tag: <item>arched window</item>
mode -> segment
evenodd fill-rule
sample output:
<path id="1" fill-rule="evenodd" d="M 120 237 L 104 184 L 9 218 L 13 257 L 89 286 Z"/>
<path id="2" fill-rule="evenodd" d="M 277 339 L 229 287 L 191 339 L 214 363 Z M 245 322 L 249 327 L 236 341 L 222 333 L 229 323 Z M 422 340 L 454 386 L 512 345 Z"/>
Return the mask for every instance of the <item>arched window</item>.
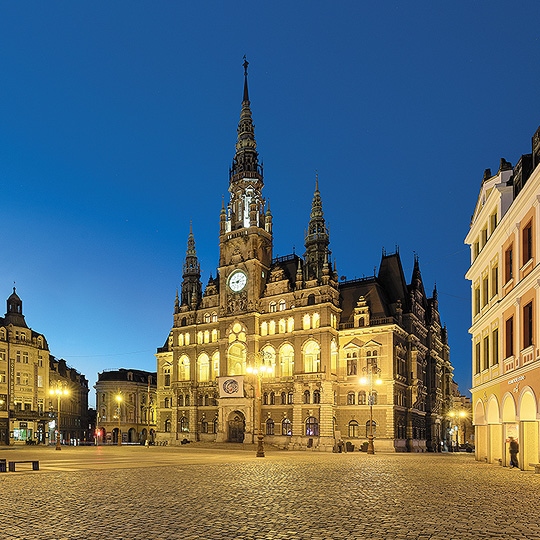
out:
<path id="1" fill-rule="evenodd" d="M 179 346 L 183 346 L 184 344 L 184 336 L 183 334 L 179 334 L 178 337 Z"/>
<path id="2" fill-rule="evenodd" d="M 279 311 L 284 311 L 286 308 L 286 303 L 283 299 L 279 301 Z"/>
<path id="3" fill-rule="evenodd" d="M 275 393 L 273 392 L 271 392 L 269 398 L 269 404 L 271 405 L 275 405 Z"/>
<path id="4" fill-rule="evenodd" d="M 366 423 L 366 436 L 367 438 L 370 434 L 369 419 Z M 372 423 L 373 433 L 374 436 L 376 433 L 376 423 L 374 420 Z"/>
<path id="5" fill-rule="evenodd" d="M 204 406 L 209 406 L 209 397 L 210 396 L 206 395 L 204 397 Z"/>
<path id="6" fill-rule="evenodd" d="M 355 393 L 353 392 L 349 392 L 347 395 L 347 405 L 355 405 Z"/>
<path id="7" fill-rule="evenodd" d="M 165 367 L 164 370 L 164 386 L 170 386 L 170 380 L 171 382 L 170 376 L 170 367 Z"/>
<path id="8" fill-rule="evenodd" d="M 177 405 L 180 407 L 183 407 L 184 405 L 184 398 L 183 394 L 179 394 L 178 397 L 177 401 Z"/>
<path id="9" fill-rule="evenodd" d="M 185 335 L 185 345 L 189 345 L 190 343 L 190 335 L 191 334 L 187 333 Z"/>
<path id="10" fill-rule="evenodd" d="M 311 318 L 309 314 L 305 314 L 303 317 L 302 322 L 303 320 L 303 329 L 306 330 L 311 328 Z"/>
<path id="11" fill-rule="evenodd" d="M 200 429 L 201 433 L 208 433 L 208 422 L 205 420 L 201 420 L 201 425 Z"/>
<path id="12" fill-rule="evenodd" d="M 210 313 L 209 315 L 208 313 L 204 315 L 204 321 L 205 323 L 209 323 L 210 321 Z"/>
<path id="13" fill-rule="evenodd" d="M 268 326 L 267 322 L 262 322 L 260 328 L 261 332 L 261 336 L 265 336 L 268 335 Z"/>
<path id="14" fill-rule="evenodd" d="M 293 404 L 293 393 L 291 390 L 287 395 L 287 404 Z"/>
<path id="15" fill-rule="evenodd" d="M 271 372 L 265 372 L 261 375 L 266 378 L 270 377 L 274 377 L 277 375 L 276 370 L 276 353 L 275 349 L 271 346 L 265 346 L 262 350 L 262 359 L 265 366 L 271 368 Z"/>
<path id="16" fill-rule="evenodd" d="M 284 405 L 287 403 L 287 397 L 285 392 L 282 392 L 281 395 L 281 404 Z"/>
<path id="17" fill-rule="evenodd" d="M 166 432 L 171 432 L 171 421 L 172 420 L 168 419 L 166 421 L 165 419 L 164 430 Z"/>
<path id="18" fill-rule="evenodd" d="M 269 335 L 274 335 L 276 332 L 276 322 L 274 321 L 270 321 L 269 326 Z"/>
<path id="19" fill-rule="evenodd" d="M 165 398 L 164 402 L 164 406 L 165 408 L 169 408 L 170 406 L 170 398 L 166 397 L 168 398 Z"/>
<path id="20" fill-rule="evenodd" d="M 285 418 L 282 422 L 282 435 L 291 436 L 292 434 L 292 425 L 289 419 Z"/>
<path id="21" fill-rule="evenodd" d="M 286 333 L 287 329 L 287 327 L 285 319 L 281 319 L 279 322 L 279 333 Z"/>
<path id="22" fill-rule="evenodd" d="M 212 380 L 215 380 L 219 375 L 219 352 L 217 351 L 213 354 L 212 359 Z"/>
<path id="23" fill-rule="evenodd" d="M 320 317 L 319 313 L 314 313 L 312 317 L 312 327 L 315 328 L 319 328 L 320 326 Z"/>
<path id="24" fill-rule="evenodd" d="M 198 406 L 203 406 L 203 395 L 199 395 L 198 398 Z"/>
<path id="25" fill-rule="evenodd" d="M 190 361 L 187 355 L 182 355 L 179 360 L 179 368 L 180 380 L 181 380 L 185 381 L 190 380 Z"/>
<path id="26" fill-rule="evenodd" d="M 377 403 L 377 397 L 378 399 L 377 391 L 373 390 L 370 394 L 370 404 L 372 405 L 376 405 Z"/>
<path id="27" fill-rule="evenodd" d="M 309 417 L 306 421 L 306 436 L 318 436 L 319 434 L 319 427 L 317 419 L 314 417 Z"/>
<path id="28" fill-rule="evenodd" d="M 358 392 L 358 404 L 361 405 L 365 405 L 366 403 L 366 392 L 362 390 Z"/>
<path id="29" fill-rule="evenodd" d="M 182 417 L 180 423 L 180 431 L 185 433 L 188 432 L 189 432 L 189 419 L 186 417 Z"/>
<path id="30" fill-rule="evenodd" d="M 348 425 L 348 436 L 351 438 L 355 438 L 359 437 L 359 425 L 357 421 L 353 420 L 351 420 Z"/>
<path id="31" fill-rule="evenodd" d="M 202 344 L 203 342 L 203 332 L 201 331 L 199 331 L 197 335 L 197 342 L 198 344 Z"/>
<path id="32" fill-rule="evenodd" d="M 198 380 L 201 382 L 206 382 L 210 380 L 210 358 L 206 353 L 202 353 L 198 359 Z"/>
<path id="33" fill-rule="evenodd" d="M 213 431 L 214 433 L 218 433 L 218 417 L 216 416 L 213 421 Z"/>
<path id="34" fill-rule="evenodd" d="M 266 435 L 274 435 L 275 425 L 274 421 L 272 419 L 268 419 L 266 422 Z"/>
<path id="35" fill-rule="evenodd" d="M 217 322 L 218 318 L 217 313 L 213 312 L 215 313 L 212 313 L 211 320 L 213 322 Z"/>
<path id="36" fill-rule="evenodd" d="M 289 333 L 294 331 L 294 319 L 293 317 L 289 317 L 287 321 L 287 332 L 289 332 Z"/>
<path id="37" fill-rule="evenodd" d="M 313 393 L 313 403 L 315 404 L 319 404 L 320 402 L 320 397 L 321 395 L 319 390 L 315 390 Z"/>
<path id="38" fill-rule="evenodd" d="M 181 320 L 180 326 L 184 327 L 185 326 L 187 325 L 187 321 L 186 317 L 183 317 Z"/>
<path id="39" fill-rule="evenodd" d="M 186 395 L 185 396 L 185 405 L 186 407 L 190 406 L 190 395 L 188 394 Z"/>
<path id="40" fill-rule="evenodd" d="M 264 405 L 267 405 L 268 403 L 268 394 L 265 392 L 263 395 L 263 400 L 262 400 Z"/>
<path id="41" fill-rule="evenodd" d="M 269 312 L 276 312 L 277 310 L 277 305 L 275 301 L 274 301 L 270 303 L 269 308 Z"/>
<path id="42" fill-rule="evenodd" d="M 210 341 L 210 334 L 209 330 L 206 330 L 204 333 L 204 343 L 209 343 Z"/>
<path id="43" fill-rule="evenodd" d="M 304 371 L 308 373 L 311 372 L 320 372 L 320 349 L 319 344 L 313 341 L 309 341 L 304 347 L 303 355 L 304 357 Z"/>
<path id="44" fill-rule="evenodd" d="M 293 375 L 294 367 L 294 351 L 293 347 L 289 344 L 285 344 L 279 349 L 280 371 L 281 371 L 280 375 L 283 377 L 290 377 Z"/>
<path id="45" fill-rule="evenodd" d="M 335 340 L 332 340 L 331 345 L 330 351 L 331 363 L 331 372 L 333 373 L 337 373 L 338 361 L 338 348 Z"/>
<path id="46" fill-rule="evenodd" d="M 308 297 L 307 301 L 307 305 L 314 305 L 315 303 L 315 296 L 314 294 L 310 294 Z"/>
<path id="47" fill-rule="evenodd" d="M 303 394 L 303 403 L 305 404 L 309 404 L 310 402 L 310 394 L 309 390 L 305 390 Z"/>
<path id="48" fill-rule="evenodd" d="M 229 347 L 228 352 L 227 364 L 228 366 L 228 375 L 242 375 L 246 373 L 246 348 L 244 344 L 238 343 L 234 343 Z"/>
<path id="49" fill-rule="evenodd" d="M 218 332 L 215 328 L 213 331 L 212 329 L 211 340 L 212 342 L 216 342 L 218 339 Z"/>

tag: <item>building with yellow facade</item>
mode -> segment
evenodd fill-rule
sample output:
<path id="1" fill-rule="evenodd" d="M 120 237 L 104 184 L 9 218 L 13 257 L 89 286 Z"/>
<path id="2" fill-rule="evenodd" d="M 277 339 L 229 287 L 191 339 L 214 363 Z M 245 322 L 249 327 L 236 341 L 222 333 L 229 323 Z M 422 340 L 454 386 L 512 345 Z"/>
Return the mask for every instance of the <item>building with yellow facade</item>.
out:
<path id="1" fill-rule="evenodd" d="M 471 281 L 472 303 L 472 383 L 476 453 L 477 459 L 509 465 L 509 437 L 517 438 L 520 446 L 519 462 L 522 469 L 529 469 L 531 463 L 539 463 L 539 444 L 538 401 L 540 394 L 540 350 L 538 346 L 538 307 L 540 299 L 539 229 L 540 177 L 540 127 L 532 137 L 532 152 L 522 156 L 515 167 L 502 158 L 497 174 L 493 175 L 489 169 L 485 172 L 476 206 L 465 242 L 471 246 L 471 265 L 465 277 Z"/>
<path id="2" fill-rule="evenodd" d="M 440 321 L 436 288 L 430 297 L 426 296 L 417 257 L 409 284 L 404 276 L 399 253 L 383 254 L 377 276 L 341 282 L 329 248 L 330 233 L 324 219 L 321 193 L 316 182 L 310 217 L 306 215 L 305 253 L 273 258 L 272 213 L 263 196 L 263 170 L 259 162 L 248 90 L 246 65 L 243 97 L 235 154 L 229 176 L 230 199 L 219 214 L 219 266 L 203 290 L 193 231 L 189 235 L 180 294 L 176 295 L 173 325 L 163 346 L 157 350 L 158 440 L 180 445 L 183 441 L 254 442 L 260 423 L 266 441 L 280 447 L 331 450 L 341 441 L 360 448 L 373 433 L 376 448 L 394 451 L 441 450 L 446 431 L 446 412 L 452 408 L 452 375 L 446 329 Z M 258 396 L 261 401 L 262 417 L 258 413 Z"/>

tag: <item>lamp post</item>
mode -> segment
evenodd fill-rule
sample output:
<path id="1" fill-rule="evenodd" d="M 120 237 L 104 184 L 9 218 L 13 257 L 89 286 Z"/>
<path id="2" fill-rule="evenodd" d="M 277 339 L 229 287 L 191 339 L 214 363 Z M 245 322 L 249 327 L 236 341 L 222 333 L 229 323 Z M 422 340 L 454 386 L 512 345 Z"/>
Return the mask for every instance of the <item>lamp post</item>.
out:
<path id="1" fill-rule="evenodd" d="M 375 384 L 379 385 L 382 384 L 382 380 L 378 376 L 381 373 L 381 369 L 377 367 L 376 359 L 368 359 L 368 365 L 362 368 L 365 375 L 360 379 L 360 384 L 364 385 L 368 384 L 370 389 L 368 399 L 370 410 L 369 428 L 368 441 L 367 454 L 374 454 L 373 433 L 373 392 L 374 376 L 378 377 L 375 380 Z"/>
<path id="2" fill-rule="evenodd" d="M 145 447 L 148 448 L 150 447 L 149 443 L 150 433 L 150 385 L 150 379 L 148 380 L 147 399 L 147 406 L 146 410 L 147 414 L 146 413 L 147 419 L 147 434 L 145 443 Z"/>
<path id="3" fill-rule="evenodd" d="M 121 447 L 121 440 L 120 421 L 120 417 L 122 397 L 119 393 L 116 396 L 116 400 L 118 405 L 117 409 L 118 419 L 118 436 L 117 445 Z"/>
<path id="4" fill-rule="evenodd" d="M 56 394 L 57 398 L 57 413 L 56 424 L 57 422 L 56 450 L 61 450 L 60 439 L 60 403 L 62 395 L 68 395 L 69 391 L 64 388 L 64 389 L 58 384 L 55 389 L 50 389 L 49 392 L 51 396 Z"/>
<path id="5" fill-rule="evenodd" d="M 248 373 L 256 375 L 258 380 L 258 410 L 259 424 L 257 438 L 258 440 L 256 457 L 265 457 L 263 442 L 264 437 L 263 432 L 262 406 L 261 385 L 261 377 L 266 373 L 271 374 L 273 371 L 273 366 L 264 364 L 264 353 L 257 355 L 257 360 L 253 365 L 249 365 L 246 370 Z"/>
<path id="6" fill-rule="evenodd" d="M 465 445 L 466 426 L 465 419 L 467 415 L 466 411 L 462 410 L 458 411 L 453 410 L 449 412 L 451 427 L 450 433 L 451 431 L 451 437 L 452 447 L 454 444 L 453 437 L 452 433 L 455 431 L 456 435 L 456 446 L 459 451 L 459 427 L 462 420 L 463 422 L 463 439 L 462 441 Z M 452 425 L 452 420 L 456 419 L 455 425 L 455 429 Z"/>

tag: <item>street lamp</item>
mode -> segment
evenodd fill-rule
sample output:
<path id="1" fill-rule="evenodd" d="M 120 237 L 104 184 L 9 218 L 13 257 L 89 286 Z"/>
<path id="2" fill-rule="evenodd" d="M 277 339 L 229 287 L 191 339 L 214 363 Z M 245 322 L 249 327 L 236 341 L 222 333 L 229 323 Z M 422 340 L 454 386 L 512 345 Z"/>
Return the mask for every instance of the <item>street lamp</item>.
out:
<path id="1" fill-rule="evenodd" d="M 119 394 L 116 395 L 116 400 L 118 405 L 117 409 L 118 419 L 118 438 L 117 445 L 121 447 L 121 441 L 120 422 L 120 415 L 121 409 L 120 405 L 122 401 L 122 396 Z"/>
<path id="2" fill-rule="evenodd" d="M 258 439 L 258 443 L 256 457 L 265 457 L 263 442 L 264 437 L 263 432 L 262 406 L 261 385 L 261 379 L 264 373 L 271 374 L 273 371 L 273 366 L 264 364 L 264 355 L 261 355 L 256 363 L 252 366 L 248 366 L 246 370 L 248 373 L 256 375 L 258 380 L 258 409 L 259 423 L 257 439 Z"/>
<path id="3" fill-rule="evenodd" d="M 62 395 L 67 395 L 70 393 L 66 388 L 62 389 L 62 387 L 58 385 L 55 389 L 50 389 L 49 391 L 50 395 L 57 395 L 57 416 L 56 421 L 57 423 L 56 450 L 61 450 L 60 439 L 60 401 Z"/>
<path id="4" fill-rule="evenodd" d="M 451 441 L 453 446 L 453 439 L 452 432 L 456 432 L 456 446 L 459 451 L 459 426 L 462 420 L 463 422 L 463 437 L 462 441 L 465 445 L 466 433 L 466 424 L 465 419 L 467 415 L 467 411 L 461 410 L 459 412 L 455 411 L 450 411 L 449 415 L 451 419 L 450 421 L 451 425 Z M 455 430 L 452 425 L 452 421 L 455 417 L 456 421 Z"/>
<path id="5" fill-rule="evenodd" d="M 368 362 L 368 365 L 362 368 L 365 374 L 360 380 L 360 384 L 364 385 L 368 384 L 370 389 L 368 400 L 370 408 L 369 430 L 368 441 L 367 454 L 374 454 L 373 433 L 373 384 L 379 385 L 382 384 L 382 380 L 376 375 L 380 375 L 381 371 L 378 367 L 375 358 Z M 376 377 L 374 382 L 375 375 Z"/>

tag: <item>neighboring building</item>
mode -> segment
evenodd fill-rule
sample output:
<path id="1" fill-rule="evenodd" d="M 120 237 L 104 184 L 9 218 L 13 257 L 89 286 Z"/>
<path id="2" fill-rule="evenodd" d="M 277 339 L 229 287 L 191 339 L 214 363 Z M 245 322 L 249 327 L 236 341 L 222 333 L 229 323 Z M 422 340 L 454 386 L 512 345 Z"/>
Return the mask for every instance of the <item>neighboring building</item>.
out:
<path id="1" fill-rule="evenodd" d="M 452 400 L 452 408 L 449 412 L 449 426 L 447 446 L 464 445 L 474 447 L 474 430 L 471 399 L 459 393 L 456 385 Z"/>
<path id="2" fill-rule="evenodd" d="M 96 409 L 97 413 L 96 428 L 99 432 L 99 442 L 108 442 L 117 443 L 119 429 L 124 443 L 145 443 L 150 433 L 149 441 L 153 442 L 155 431 L 156 373 L 133 369 L 108 370 L 98 374 L 98 379 L 94 387 L 96 391 Z"/>
<path id="3" fill-rule="evenodd" d="M 248 369 L 262 362 L 273 371 L 262 378 L 262 416 L 266 441 L 283 447 L 331 450 L 339 437 L 358 446 L 365 442 L 370 429 L 370 408 L 372 404 L 376 448 L 395 451 L 440 450 L 444 436 L 442 423 L 452 404 L 452 375 L 446 329 L 441 326 L 436 289 L 430 299 L 425 293 L 418 261 L 415 257 L 411 283 L 406 282 L 398 253 L 383 255 L 377 276 L 340 282 L 329 248 L 330 236 L 323 216 L 321 195 L 317 183 L 305 240 L 305 254 L 273 258 L 272 214 L 262 195 L 263 171 L 258 161 L 248 91 L 246 70 L 242 107 L 235 155 L 229 177 L 230 203 L 223 205 L 219 219 L 219 269 L 203 291 L 193 233 L 190 229 L 180 296 L 176 295 L 173 327 L 163 347 L 157 349 L 158 383 L 158 439 L 174 444 L 187 440 L 253 442 L 257 431 L 256 376 L 248 374 Z M 373 388 L 359 382 L 363 373 L 383 381 Z"/>
<path id="4" fill-rule="evenodd" d="M 68 392 L 60 398 L 60 432 L 62 442 L 67 444 L 81 440 L 86 440 L 88 436 L 88 384 L 84 376 L 66 365 L 65 360 L 57 360 L 50 354 L 47 342 L 43 334 L 38 333 L 28 327 L 22 309 L 22 301 L 13 288 L 13 294 L 7 299 L 7 311 L 4 318 L 0 318 L 0 444 L 48 443 L 56 440 L 55 430 L 58 407 L 58 400 L 56 396 L 51 396 L 50 391 L 59 388 Z"/>
<path id="5" fill-rule="evenodd" d="M 52 414 L 57 418 L 58 406 L 60 406 L 59 424 L 60 428 L 60 439 L 62 444 L 77 444 L 82 441 L 88 441 L 92 438 L 89 424 L 88 401 L 89 386 L 86 377 L 73 368 L 67 365 L 65 359 L 58 359 L 51 355 L 49 359 L 50 370 L 49 375 L 49 388 L 53 391 L 59 389 L 64 392 L 59 399 L 54 395 L 49 394 L 49 407 Z M 55 427 L 51 426 L 49 434 L 52 443 L 55 439 Z"/>
<path id="6" fill-rule="evenodd" d="M 27 440 L 45 444 L 48 440 L 49 423 L 52 419 L 49 415 L 49 349 L 44 335 L 36 332 L 27 326 L 22 309 L 22 303 L 13 286 L 13 293 L 7 300 L 7 311 L 4 318 L 0 318 L 0 444 L 25 443 Z"/>
<path id="7" fill-rule="evenodd" d="M 472 370 L 476 457 L 491 463 L 509 464 L 509 436 L 519 439 L 520 451 L 519 462 L 522 469 L 530 469 L 529 463 L 539 463 L 539 446 L 538 399 L 540 395 L 540 361 L 538 314 L 540 287 L 539 243 L 540 145 L 540 127 L 532 138 L 532 153 L 523 155 L 514 168 L 503 158 L 498 171 L 494 176 L 489 169 L 485 172 L 476 206 L 465 242 L 471 246 L 471 265 L 465 277 L 471 281 L 472 301 Z"/>

